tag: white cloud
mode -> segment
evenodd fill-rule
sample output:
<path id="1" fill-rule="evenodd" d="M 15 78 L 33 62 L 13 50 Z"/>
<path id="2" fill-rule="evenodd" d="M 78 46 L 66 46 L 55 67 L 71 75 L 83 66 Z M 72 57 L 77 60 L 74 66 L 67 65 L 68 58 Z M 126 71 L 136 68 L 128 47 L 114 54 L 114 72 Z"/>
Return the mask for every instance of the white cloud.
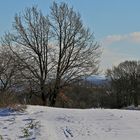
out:
<path id="1" fill-rule="evenodd" d="M 140 32 L 134 32 L 130 34 L 129 33 L 129 37 L 128 40 L 129 38 L 131 42 L 136 43 L 140 43 Z"/>
<path id="2" fill-rule="evenodd" d="M 140 57 L 139 58 L 138 53 L 134 53 L 138 51 L 139 51 L 140 48 L 136 47 L 138 44 L 140 47 L 140 32 L 132 32 L 132 33 L 121 35 L 110 35 L 106 37 L 101 41 L 103 49 L 103 53 L 101 57 L 101 65 L 100 63 L 101 69 L 105 71 L 108 68 L 112 68 L 110 67 L 115 66 L 122 62 L 126 60 L 138 60 Z M 126 47 L 122 47 L 122 44 L 118 44 L 118 48 L 111 47 L 114 43 L 118 43 L 116 42 L 123 42 L 130 43 L 130 45 L 128 43 Z M 134 51 L 130 51 L 134 49 Z M 133 47 L 131 47 L 132 44 Z"/>
<path id="3" fill-rule="evenodd" d="M 140 44 L 140 32 L 132 32 L 132 33 L 121 35 L 122 34 L 118 35 L 110 35 L 104 38 L 101 42 L 103 46 L 109 46 L 114 43 L 117 42 L 125 41 L 133 43 L 137 43 Z"/>
<path id="4" fill-rule="evenodd" d="M 102 69 L 104 73 L 105 71 L 105 70 L 112 67 L 112 66 L 116 66 L 120 63 L 126 60 L 137 60 L 137 58 L 125 53 L 121 52 L 122 53 L 118 52 L 115 52 L 114 50 L 107 48 L 106 47 L 103 51 L 103 53 L 101 57 L 101 61 L 100 65 L 101 71 Z"/>
<path id="5" fill-rule="evenodd" d="M 118 62 L 121 58 L 121 56 L 113 51 L 109 49 L 104 49 L 101 59 L 101 62 L 100 66 L 101 64 L 101 69 L 106 70 L 107 68 L 111 68 L 112 66 L 117 64 L 117 60 Z"/>

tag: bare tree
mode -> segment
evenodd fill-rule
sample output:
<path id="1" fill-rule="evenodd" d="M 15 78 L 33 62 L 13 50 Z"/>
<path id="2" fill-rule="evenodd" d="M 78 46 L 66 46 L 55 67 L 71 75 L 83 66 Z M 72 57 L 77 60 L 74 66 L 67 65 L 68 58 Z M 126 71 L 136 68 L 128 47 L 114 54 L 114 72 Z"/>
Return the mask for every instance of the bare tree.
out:
<path id="1" fill-rule="evenodd" d="M 94 40 L 93 34 L 91 34 L 89 29 L 86 28 L 83 24 L 79 13 L 77 13 L 72 9 L 74 8 L 69 8 L 67 4 L 63 3 L 62 2 L 59 6 L 58 4 L 54 2 L 51 8 L 50 21 L 52 34 L 53 36 L 53 45 L 55 52 L 54 58 L 53 61 L 55 64 L 55 69 L 53 70 L 54 74 L 54 84 L 50 97 L 51 106 L 55 105 L 56 98 L 59 93 L 60 89 L 64 86 L 76 81 L 84 77 L 84 76 L 88 76 L 96 73 L 98 68 L 98 59 L 100 55 L 99 46 Z"/>
<path id="2" fill-rule="evenodd" d="M 50 31 L 49 21 L 47 16 L 43 16 L 42 12 L 37 9 L 36 7 L 31 7 L 33 8 L 29 8 L 25 9 L 25 11 L 22 15 L 18 14 L 15 17 L 13 25 L 14 31 L 14 33 L 10 33 L 6 34 L 2 41 L 3 46 L 9 46 L 14 55 L 20 60 L 24 69 L 24 74 L 27 76 L 25 77 L 29 79 L 32 77 L 33 80 L 37 82 L 40 89 L 42 100 L 44 105 L 46 104 L 45 89 L 44 89 L 47 78 L 48 73 L 51 68 L 51 65 L 49 68 L 50 63 L 48 57 L 49 48 L 48 44 L 49 36 L 49 29 Z"/>
<path id="3" fill-rule="evenodd" d="M 112 69 L 107 70 L 107 76 L 111 79 L 111 83 L 112 87 L 113 88 L 116 95 L 117 106 L 119 107 L 119 106 L 121 107 L 125 105 L 129 105 L 133 103 L 134 103 L 135 106 L 138 106 L 138 98 L 139 94 L 140 72 L 140 62 L 138 61 L 126 61 L 121 63 L 116 67 L 115 67 L 111 70 Z"/>
<path id="4" fill-rule="evenodd" d="M 6 48 L 1 47 L 0 50 L 0 91 L 3 92 L 7 91 L 8 90 L 13 86 L 14 86 L 15 82 L 15 80 L 16 74 L 18 70 L 17 67 L 18 69 L 18 64 L 14 57 L 13 56 L 8 49 L 9 48 L 4 47 Z"/>
<path id="5" fill-rule="evenodd" d="M 84 77 L 89 76 L 96 73 L 98 69 L 99 58 L 100 54 L 100 47 L 94 40 L 93 34 L 91 33 L 89 29 L 84 26 L 79 13 L 74 12 L 73 8 L 69 8 L 67 4 L 63 3 L 59 5 L 54 2 L 50 10 L 51 12 L 49 16 L 44 16 L 36 7 L 28 8 L 25 11 L 22 15 L 16 15 L 13 25 L 15 32 L 6 34 L 2 41 L 4 46 L 9 46 L 14 55 L 20 60 L 21 64 L 21 69 L 26 78 L 34 80 L 38 84 L 42 98 L 43 104 L 45 105 L 48 99 L 52 107 L 55 104 L 56 98 L 62 88 L 63 87 Z"/>

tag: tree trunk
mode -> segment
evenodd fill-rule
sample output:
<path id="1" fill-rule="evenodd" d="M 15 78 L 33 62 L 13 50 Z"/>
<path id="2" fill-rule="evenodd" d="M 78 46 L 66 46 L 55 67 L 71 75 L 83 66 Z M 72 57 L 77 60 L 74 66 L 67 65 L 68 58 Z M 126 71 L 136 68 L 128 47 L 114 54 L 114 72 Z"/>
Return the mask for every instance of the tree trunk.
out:
<path id="1" fill-rule="evenodd" d="M 59 88 L 55 88 L 54 90 L 50 95 L 49 102 L 50 100 L 50 106 L 54 107 L 56 102 L 57 95 L 59 94 Z"/>
<path id="2" fill-rule="evenodd" d="M 49 99 L 50 105 L 51 106 L 53 106 L 54 108 L 56 101 L 57 95 L 59 94 L 60 88 L 60 79 L 58 75 L 57 76 L 54 88 L 52 92 L 51 91 Z M 56 73 L 59 73 L 59 69 L 58 72 Z"/>
<path id="3" fill-rule="evenodd" d="M 50 106 L 54 107 L 56 102 L 57 93 L 53 93 L 51 96 L 50 102 Z"/>
<path id="4" fill-rule="evenodd" d="M 116 107 L 119 108 L 120 106 L 120 102 L 119 93 L 117 91 L 116 96 Z"/>
<path id="5" fill-rule="evenodd" d="M 134 92 L 134 106 L 137 107 L 138 107 L 138 97 L 137 92 Z"/>
<path id="6" fill-rule="evenodd" d="M 44 89 L 45 88 L 41 87 L 41 92 L 42 104 L 44 106 L 46 106 L 46 99 L 44 91 Z"/>

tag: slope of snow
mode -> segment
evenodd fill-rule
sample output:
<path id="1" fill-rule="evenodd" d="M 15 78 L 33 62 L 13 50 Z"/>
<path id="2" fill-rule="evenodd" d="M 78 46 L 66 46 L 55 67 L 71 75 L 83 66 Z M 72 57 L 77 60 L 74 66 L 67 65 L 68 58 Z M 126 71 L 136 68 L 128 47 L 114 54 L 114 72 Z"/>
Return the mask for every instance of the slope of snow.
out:
<path id="1" fill-rule="evenodd" d="M 0 139 L 9 140 L 140 140 L 140 111 L 125 110 L 121 110 L 99 109 L 84 109 L 86 110 L 78 109 L 67 109 L 53 108 L 38 106 L 28 106 L 25 112 L 14 112 L 9 109 L 0 109 Z"/>

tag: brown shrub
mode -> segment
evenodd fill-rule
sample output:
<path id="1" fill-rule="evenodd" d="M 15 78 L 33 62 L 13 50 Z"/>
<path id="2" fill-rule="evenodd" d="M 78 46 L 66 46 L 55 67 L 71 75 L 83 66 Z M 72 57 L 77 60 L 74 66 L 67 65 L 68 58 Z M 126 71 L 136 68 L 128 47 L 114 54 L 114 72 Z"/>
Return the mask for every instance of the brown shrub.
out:
<path id="1" fill-rule="evenodd" d="M 1 93 L 0 94 L 0 107 L 6 107 L 11 106 L 16 104 L 20 104 L 19 103 L 17 96 L 13 93 L 9 92 L 3 92 Z"/>

